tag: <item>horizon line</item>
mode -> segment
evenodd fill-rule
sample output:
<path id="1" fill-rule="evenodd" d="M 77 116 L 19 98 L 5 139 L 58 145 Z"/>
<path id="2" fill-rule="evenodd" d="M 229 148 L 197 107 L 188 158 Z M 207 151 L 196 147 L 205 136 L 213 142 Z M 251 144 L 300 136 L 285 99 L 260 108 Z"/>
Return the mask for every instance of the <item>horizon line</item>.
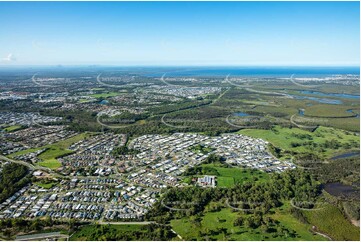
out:
<path id="1" fill-rule="evenodd" d="M 360 64 L 349 64 L 351 65 L 343 64 L 334 64 L 306 65 L 282 65 L 278 64 L 272 65 L 266 64 L 268 65 L 256 64 L 251 65 L 241 64 L 24 64 L 18 65 L 0 64 L 0 68 L 7 67 L 347 67 L 360 68 Z"/>

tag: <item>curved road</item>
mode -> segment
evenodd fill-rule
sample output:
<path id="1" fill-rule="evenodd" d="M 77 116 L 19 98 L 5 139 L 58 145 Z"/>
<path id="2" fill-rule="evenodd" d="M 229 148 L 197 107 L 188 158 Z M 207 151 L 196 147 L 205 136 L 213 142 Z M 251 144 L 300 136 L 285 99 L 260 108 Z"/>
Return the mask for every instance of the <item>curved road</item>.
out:
<path id="1" fill-rule="evenodd" d="M 15 163 L 26 166 L 31 170 L 33 170 L 38 169 L 35 166 L 29 163 L 23 161 L 15 160 L 14 160 L 2 155 L 0 155 L 0 160 L 4 160 L 3 161 Z"/>
<path id="2" fill-rule="evenodd" d="M 290 118 L 290 122 L 296 126 L 300 128 L 310 129 L 314 129 L 318 127 L 318 125 L 312 126 L 310 126 L 298 124 L 293 120 L 296 115 L 297 114 L 292 115 Z"/>
<path id="3" fill-rule="evenodd" d="M 57 173 L 49 168 L 37 165 L 34 165 L 30 163 L 24 161 L 16 160 L 6 157 L 7 156 L 0 155 L 0 160 L 7 161 L 5 162 L 10 162 L 26 166 L 27 167 L 31 170 L 41 170 L 48 173 L 53 175 L 57 177 L 63 177 L 62 175 Z"/>

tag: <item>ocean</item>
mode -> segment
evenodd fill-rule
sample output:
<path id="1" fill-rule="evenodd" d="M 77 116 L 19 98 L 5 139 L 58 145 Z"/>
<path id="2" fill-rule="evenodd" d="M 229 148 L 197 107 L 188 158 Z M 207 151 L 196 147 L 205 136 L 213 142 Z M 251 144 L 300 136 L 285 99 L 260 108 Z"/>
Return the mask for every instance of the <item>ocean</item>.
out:
<path id="1" fill-rule="evenodd" d="M 289 77 L 294 74 L 295 77 L 322 77 L 336 75 L 359 75 L 360 71 L 359 67 L 172 67 L 165 68 L 158 67 L 156 73 L 152 72 L 145 74 L 150 77 L 161 77 L 165 72 L 167 77 L 218 77 L 230 75 L 232 76 L 255 77 Z"/>

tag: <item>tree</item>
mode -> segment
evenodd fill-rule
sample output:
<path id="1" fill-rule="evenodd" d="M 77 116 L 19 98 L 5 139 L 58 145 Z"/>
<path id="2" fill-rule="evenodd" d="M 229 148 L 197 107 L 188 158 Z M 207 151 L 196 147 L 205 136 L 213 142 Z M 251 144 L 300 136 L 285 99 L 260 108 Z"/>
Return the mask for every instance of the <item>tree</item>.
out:
<path id="1" fill-rule="evenodd" d="M 237 217 L 239 218 L 236 218 L 234 222 L 234 226 L 243 226 L 243 225 L 245 221 L 246 220 L 242 217 Z"/>

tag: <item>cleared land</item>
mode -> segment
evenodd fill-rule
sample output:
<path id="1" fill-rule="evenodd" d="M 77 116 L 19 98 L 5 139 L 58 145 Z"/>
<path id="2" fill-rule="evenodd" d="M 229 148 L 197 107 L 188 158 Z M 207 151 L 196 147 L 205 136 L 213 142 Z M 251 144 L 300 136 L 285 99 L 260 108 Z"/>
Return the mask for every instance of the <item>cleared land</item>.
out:
<path id="1" fill-rule="evenodd" d="M 58 184 L 58 182 L 49 182 L 49 183 L 38 181 L 40 182 L 35 182 L 35 184 L 45 189 L 49 189 Z"/>
<path id="2" fill-rule="evenodd" d="M 270 176 L 266 173 L 258 170 L 250 169 L 244 169 L 236 167 L 232 167 L 228 168 L 226 167 L 222 167 L 221 164 L 216 163 L 214 164 L 203 164 L 200 166 L 205 167 L 214 168 L 218 173 L 217 178 L 218 186 L 221 187 L 230 187 L 234 185 L 235 183 L 239 183 L 248 182 L 256 180 L 262 182 L 267 181 L 269 177 Z M 211 175 L 213 174 L 208 174 Z"/>
<path id="3" fill-rule="evenodd" d="M 356 144 L 354 149 L 360 145 L 359 136 L 347 131 L 332 128 L 324 127 L 319 127 L 316 131 L 312 132 L 304 130 L 297 128 L 283 128 L 279 126 L 275 126 L 272 130 L 252 129 L 245 129 L 238 132 L 238 133 L 246 135 L 253 137 L 265 139 L 275 146 L 285 151 L 301 153 L 310 153 L 318 151 L 316 148 L 312 148 L 312 144 L 314 143 L 319 145 L 332 140 L 336 140 L 342 144 L 348 143 L 352 143 Z M 330 158 L 341 151 L 343 152 L 347 152 L 347 149 L 339 148 L 333 148 L 329 148 L 324 148 L 321 152 L 316 152 L 324 158 Z M 310 145 L 305 146 L 304 142 L 310 142 Z M 295 144 L 304 144 L 299 146 L 295 146 Z"/>
<path id="4" fill-rule="evenodd" d="M 13 132 L 18 130 L 22 128 L 22 126 L 18 125 L 13 125 L 11 126 L 6 127 L 3 129 L 7 132 Z"/>
<path id="5" fill-rule="evenodd" d="M 89 96 L 97 98 L 105 98 L 117 96 L 123 93 L 119 92 L 105 92 L 103 93 L 93 94 L 89 95 Z"/>
<path id="6" fill-rule="evenodd" d="M 10 157 L 12 158 L 18 155 L 21 155 L 37 151 L 37 150 L 46 149 L 46 151 L 45 151 L 38 156 L 42 161 L 37 163 L 40 165 L 52 169 L 56 169 L 60 167 L 61 167 L 61 163 L 57 160 L 57 158 L 73 153 L 73 151 L 69 150 L 68 147 L 77 142 L 84 139 L 92 134 L 90 133 L 83 133 L 78 135 L 77 135 L 67 139 L 48 145 L 37 148 L 28 149 L 23 151 L 17 152 L 9 156 Z"/>

